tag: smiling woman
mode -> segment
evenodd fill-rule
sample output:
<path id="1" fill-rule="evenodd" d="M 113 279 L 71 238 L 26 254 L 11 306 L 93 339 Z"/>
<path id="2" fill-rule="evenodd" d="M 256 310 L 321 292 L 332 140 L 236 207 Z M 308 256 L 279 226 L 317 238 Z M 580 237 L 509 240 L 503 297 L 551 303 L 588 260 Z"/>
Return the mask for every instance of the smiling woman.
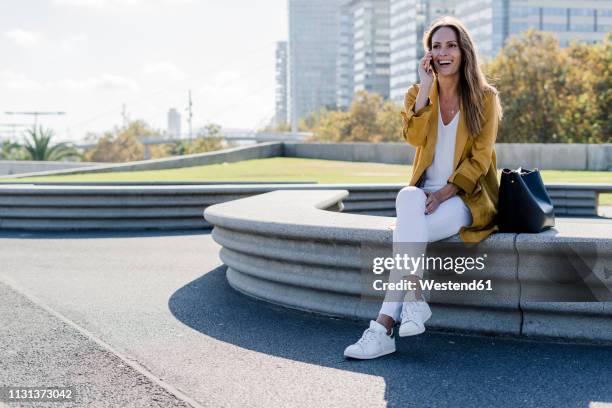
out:
<path id="1" fill-rule="evenodd" d="M 396 223 L 393 235 L 393 255 L 416 257 L 425 252 L 428 243 L 441 240 L 458 234 L 463 242 L 478 243 L 497 230 L 495 220 L 499 185 L 497 181 L 495 143 L 498 126 L 502 113 L 496 89 L 488 84 L 478 63 L 473 40 L 463 23 L 454 17 L 446 16 L 434 21 L 423 37 L 424 56 L 418 67 L 420 84 L 414 84 L 405 95 L 404 109 L 401 113 L 404 121 L 403 135 L 407 142 L 416 147 L 410 184 L 398 192 L 396 200 Z M 394 325 L 399 324 L 399 336 L 421 335 L 425 330 L 425 323 L 431 316 L 431 310 L 417 286 L 417 290 L 410 290 L 400 293 L 387 292 L 376 321 L 372 321 L 359 340 L 345 349 L 344 355 L 352 358 L 369 359 L 395 352 Z M 391 267 L 389 283 L 399 282 L 406 277 L 403 271 Z M 423 268 L 419 268 L 410 278 L 423 278 Z"/>

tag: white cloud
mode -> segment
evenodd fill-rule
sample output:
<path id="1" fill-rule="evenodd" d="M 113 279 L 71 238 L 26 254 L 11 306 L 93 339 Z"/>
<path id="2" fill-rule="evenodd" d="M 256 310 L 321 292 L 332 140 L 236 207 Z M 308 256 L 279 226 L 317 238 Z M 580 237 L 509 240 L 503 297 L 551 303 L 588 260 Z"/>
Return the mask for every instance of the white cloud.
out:
<path id="1" fill-rule="evenodd" d="M 71 91 L 75 92 L 84 91 L 108 91 L 113 92 L 122 91 L 135 92 L 140 90 L 140 87 L 136 81 L 130 78 L 109 74 L 103 74 L 96 77 L 91 77 L 83 80 L 63 79 L 49 84 L 59 90 Z"/>
<path id="2" fill-rule="evenodd" d="M 59 92 L 66 91 L 70 92 L 89 91 L 104 91 L 115 92 L 119 91 L 136 92 L 140 90 L 139 84 L 134 80 L 130 78 L 109 74 L 104 74 L 82 80 L 66 79 L 45 82 L 41 82 L 28 78 L 26 75 L 3 68 L 0 72 L 0 88 L 5 89 L 25 91 L 35 91 L 48 90 L 52 88 L 54 92 Z"/>
<path id="3" fill-rule="evenodd" d="M 159 61 L 146 64 L 143 69 L 143 73 L 146 75 L 152 76 L 165 79 L 178 80 L 184 80 L 187 76 L 183 70 L 176 65 L 170 61 Z"/>
<path id="4" fill-rule="evenodd" d="M 16 44 L 20 46 L 27 47 L 31 47 L 35 46 L 41 42 L 42 36 L 38 33 L 33 32 L 20 29 L 15 29 L 4 33 L 6 34 L 4 35 Z"/>
<path id="5" fill-rule="evenodd" d="M 36 81 L 32 80 L 28 78 L 24 75 L 20 73 L 16 73 L 9 70 L 4 69 L 0 71 L 0 88 L 17 90 L 24 91 L 39 91 L 43 89 L 44 85 Z"/>
<path id="6" fill-rule="evenodd" d="M 60 47 L 65 51 L 70 52 L 78 49 L 82 47 L 87 44 L 88 40 L 87 35 L 83 34 L 79 34 L 74 36 L 63 39 L 60 43 Z"/>
<path id="7" fill-rule="evenodd" d="M 215 86 L 219 86 L 228 82 L 232 83 L 239 80 L 244 73 L 243 71 L 236 69 L 225 69 L 214 74 L 211 78 L 211 83 Z"/>
<path id="8" fill-rule="evenodd" d="M 108 74 L 104 74 L 97 78 L 90 79 L 91 84 L 95 89 L 107 91 L 138 91 L 140 88 L 137 82 L 130 78 L 114 75 Z"/>

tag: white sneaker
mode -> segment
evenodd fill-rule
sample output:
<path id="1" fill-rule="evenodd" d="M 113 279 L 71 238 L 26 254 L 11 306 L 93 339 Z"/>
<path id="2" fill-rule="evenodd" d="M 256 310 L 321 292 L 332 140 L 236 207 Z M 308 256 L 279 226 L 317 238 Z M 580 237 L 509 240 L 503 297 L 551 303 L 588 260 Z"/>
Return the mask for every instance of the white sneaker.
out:
<path id="1" fill-rule="evenodd" d="M 429 306 L 426 301 L 413 301 L 404 303 L 401 315 L 401 323 L 399 331 L 399 336 L 402 337 L 416 335 L 423 333 L 425 329 L 424 323 L 430 318 L 432 314 Z"/>
<path id="2" fill-rule="evenodd" d="M 368 329 L 365 330 L 361 338 L 354 344 L 347 347 L 344 352 L 344 356 L 359 359 L 373 359 L 396 351 L 395 340 L 392 330 L 391 335 L 387 335 L 387 329 L 381 324 L 372 320 Z"/>

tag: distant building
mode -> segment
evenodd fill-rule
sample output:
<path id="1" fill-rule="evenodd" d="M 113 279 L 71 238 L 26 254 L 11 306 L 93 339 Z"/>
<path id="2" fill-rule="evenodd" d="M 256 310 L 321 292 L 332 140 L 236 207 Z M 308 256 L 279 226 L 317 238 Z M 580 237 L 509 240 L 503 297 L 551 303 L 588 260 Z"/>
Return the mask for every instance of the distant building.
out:
<path id="1" fill-rule="evenodd" d="M 509 0 L 466 0 L 459 3 L 456 8 L 456 15 L 467 27 L 475 43 L 477 51 L 483 63 L 495 56 L 503 46 L 509 32 L 508 6 Z"/>
<path id="2" fill-rule="evenodd" d="M 275 90 L 275 110 L 274 125 L 279 125 L 288 122 L 288 85 L 287 66 L 288 62 L 287 57 L 287 53 L 288 45 L 286 41 L 279 41 L 276 46 L 275 73 L 275 81 L 276 85 Z"/>
<path id="3" fill-rule="evenodd" d="M 417 9 L 416 11 L 417 0 L 391 0 L 390 5 L 390 99 L 399 104 L 403 104 L 404 96 L 410 86 L 417 81 L 417 49 L 420 45 L 419 39 L 417 35 Z"/>
<path id="4" fill-rule="evenodd" d="M 336 69 L 339 38 L 340 10 L 341 0 L 288 0 L 289 23 L 288 68 L 289 97 L 288 112 L 292 126 L 296 128 L 299 119 L 324 107 L 336 108 Z"/>
<path id="5" fill-rule="evenodd" d="M 483 60 L 488 60 L 496 56 L 510 36 L 518 34 L 530 28 L 554 34 L 559 41 L 561 47 L 566 47 L 571 39 L 589 43 L 601 42 L 607 32 L 612 31 L 612 0 L 586 0 L 582 1 L 568 0 L 557 0 L 553 2 L 545 0 L 467 0 L 458 2 L 456 14 L 463 21 L 474 36 Z"/>
<path id="6" fill-rule="evenodd" d="M 352 4 L 354 39 L 353 49 L 354 73 L 354 92 L 363 90 L 380 94 L 383 98 L 388 99 L 389 93 L 390 37 L 390 5 L 389 0 L 354 0 Z"/>
<path id="7" fill-rule="evenodd" d="M 424 54 L 423 37 L 430 24 L 441 16 L 454 15 L 464 22 L 473 37 L 480 60 L 486 62 L 497 55 L 509 37 L 532 27 L 541 31 L 553 33 L 564 48 L 572 38 L 589 43 L 602 41 L 607 32 L 612 31 L 612 0 L 362 0 L 289 0 L 289 40 L 286 52 L 287 66 L 287 116 L 294 126 L 300 118 L 323 107 L 348 109 L 356 91 L 363 90 L 375 92 L 401 105 L 406 92 L 411 85 L 418 82 L 418 65 Z M 277 118 L 282 117 L 282 74 L 282 49 L 277 47 Z"/>
<path id="8" fill-rule="evenodd" d="M 336 81 L 337 85 L 336 91 L 337 107 L 342 110 L 347 110 L 351 103 L 353 98 L 354 88 L 354 42 L 353 44 L 354 36 L 353 23 L 352 0 L 345 0 L 341 6 L 340 16 L 338 54 L 337 57 L 337 77 Z"/>
<path id="9" fill-rule="evenodd" d="M 175 108 L 171 108 L 168 112 L 168 118 L 167 133 L 169 137 L 174 138 L 179 138 L 181 134 L 181 116 L 179 112 Z"/>

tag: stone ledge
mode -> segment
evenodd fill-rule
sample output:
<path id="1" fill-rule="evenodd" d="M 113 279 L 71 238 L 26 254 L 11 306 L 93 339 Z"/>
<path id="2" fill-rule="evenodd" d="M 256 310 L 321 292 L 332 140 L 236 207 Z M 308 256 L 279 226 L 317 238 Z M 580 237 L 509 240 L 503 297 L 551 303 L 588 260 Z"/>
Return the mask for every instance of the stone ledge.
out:
<path id="1" fill-rule="evenodd" d="M 349 192 L 333 210 L 354 215 L 365 215 L 385 217 L 395 217 L 395 199 L 398 192 L 404 185 L 393 183 L 367 184 L 320 184 L 286 183 L 246 184 L 240 182 L 223 184 L 188 184 L 176 185 L 148 183 L 141 185 L 131 183 L 118 185 L 101 183 L 51 184 L 0 184 L 0 229 L 36 231 L 96 230 L 207 229 L 212 227 L 201 215 L 208 206 L 277 190 L 307 190 L 319 191 L 340 190 Z M 584 187 L 577 190 L 578 186 L 567 185 L 551 190 L 556 213 L 560 215 L 596 215 L 596 195 L 587 188 L 602 188 L 606 186 Z M 363 222 L 363 218 L 355 218 L 356 226 Z"/>
<path id="2" fill-rule="evenodd" d="M 227 279 L 232 287 L 248 295 L 283 306 L 331 316 L 355 319 L 370 319 L 376 315 L 381 302 L 363 300 L 360 291 L 360 256 L 364 245 L 391 248 L 392 242 L 391 217 L 361 215 L 332 212 L 329 208 L 337 209 L 341 200 L 348 196 L 347 190 L 279 190 L 207 207 L 204 213 L 206 220 L 214 226 L 213 239 L 222 246 L 220 258 L 228 266 Z M 552 337 L 612 342 L 612 302 L 572 302 L 569 307 L 550 302 L 530 302 L 522 292 L 539 273 L 549 270 L 545 253 L 530 253 L 534 241 L 547 243 L 596 242 L 602 249 L 599 259 L 610 264 L 612 239 L 609 233 L 612 227 L 612 220 L 560 219 L 555 229 L 541 234 L 494 234 L 477 247 L 496 258 L 485 274 L 500 289 L 494 294 L 464 296 L 460 299 L 440 292 L 429 298 L 434 314 L 427 325 L 435 329 L 524 336 Z M 555 325 L 547 324 L 546 315 L 555 315 Z M 612 280 L 602 275 L 600 280 L 612 288 Z M 460 242 L 457 235 L 441 242 Z M 593 272 L 599 275 L 605 269 L 597 267 Z"/>

